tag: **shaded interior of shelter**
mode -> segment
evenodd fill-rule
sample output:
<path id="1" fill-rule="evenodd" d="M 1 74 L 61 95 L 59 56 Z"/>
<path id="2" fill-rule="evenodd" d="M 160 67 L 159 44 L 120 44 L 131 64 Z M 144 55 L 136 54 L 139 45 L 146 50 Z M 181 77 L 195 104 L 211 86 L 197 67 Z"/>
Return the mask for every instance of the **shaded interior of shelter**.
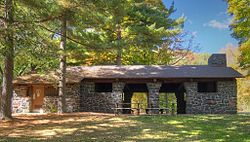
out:
<path id="1" fill-rule="evenodd" d="M 161 95 L 163 93 L 174 93 L 176 98 L 176 102 L 177 108 L 176 113 L 179 114 L 185 114 L 186 112 L 186 106 L 185 93 L 186 91 L 183 83 L 163 83 L 159 91 L 159 95 Z M 123 90 L 124 94 L 123 99 L 123 107 L 126 108 L 131 108 L 131 103 L 135 103 L 137 102 L 132 102 L 132 98 L 134 93 L 136 92 L 136 93 L 140 92 L 141 93 L 146 93 L 148 96 L 148 89 L 146 83 L 143 83 L 139 84 L 126 84 Z M 125 114 L 132 113 L 128 110 L 127 109 L 123 110 L 124 115 Z M 165 103 L 173 103 L 168 101 L 166 97 Z M 147 101 L 147 106 L 150 107 L 150 105 Z M 171 109 L 170 107 L 169 109 Z M 160 105 L 160 102 L 159 103 Z M 160 106 L 159 107 L 160 109 Z"/>
<path id="2" fill-rule="evenodd" d="M 123 90 L 124 95 L 123 98 L 123 108 L 131 108 L 132 98 L 134 93 L 137 92 L 143 93 L 147 93 L 148 91 L 146 83 L 143 83 L 139 84 L 126 84 Z M 124 111 L 123 109 L 123 113 L 125 114 L 129 114 L 130 112 L 130 111 L 125 109 Z"/>
<path id="3" fill-rule="evenodd" d="M 185 98 L 186 91 L 184 87 L 184 84 L 182 83 L 163 83 L 160 90 L 160 93 L 175 93 L 175 95 L 177 102 L 176 100 L 177 106 L 177 114 L 185 114 L 186 112 L 186 102 Z"/>

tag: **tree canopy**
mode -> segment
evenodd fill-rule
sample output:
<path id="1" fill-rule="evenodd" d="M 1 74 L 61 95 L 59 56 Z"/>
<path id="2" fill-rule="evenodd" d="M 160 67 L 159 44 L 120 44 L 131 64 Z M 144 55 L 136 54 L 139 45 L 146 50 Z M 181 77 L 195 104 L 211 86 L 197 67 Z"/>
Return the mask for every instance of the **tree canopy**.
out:
<path id="1" fill-rule="evenodd" d="M 240 59 L 241 65 L 244 68 L 250 68 L 250 26 L 250 1 L 248 0 L 227 0 L 228 4 L 228 13 L 232 15 L 234 17 L 230 26 L 233 32 L 232 35 L 234 38 L 238 40 L 241 47 L 240 49 L 241 53 Z"/>
<path id="2" fill-rule="evenodd" d="M 97 12 L 100 17 L 97 24 L 98 26 L 89 28 L 86 32 L 92 34 L 97 33 L 97 38 L 100 40 L 96 40 L 96 46 L 99 50 L 90 51 L 89 56 L 86 60 L 85 64 L 115 64 L 119 65 L 124 64 L 169 64 L 173 59 L 179 55 L 185 55 L 185 53 L 191 49 L 187 46 L 184 46 L 184 37 L 183 25 L 186 18 L 182 17 L 176 19 L 170 18 L 171 14 L 175 11 L 173 4 L 168 9 L 163 5 L 162 1 L 156 1 L 138 0 L 128 1 L 125 0 L 121 1 L 110 1 L 105 3 L 101 2 L 102 6 L 101 8 L 97 6 Z"/>

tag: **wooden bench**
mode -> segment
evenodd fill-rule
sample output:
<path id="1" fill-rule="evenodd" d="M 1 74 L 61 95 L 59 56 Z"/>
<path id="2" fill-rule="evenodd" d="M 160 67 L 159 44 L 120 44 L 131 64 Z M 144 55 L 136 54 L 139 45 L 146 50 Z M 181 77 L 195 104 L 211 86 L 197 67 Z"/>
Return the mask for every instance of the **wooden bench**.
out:
<path id="1" fill-rule="evenodd" d="M 122 108 L 117 107 L 119 108 L 111 108 L 114 110 L 114 114 L 117 115 L 121 114 L 123 110 L 128 110 L 132 113 L 130 114 L 134 114 L 134 110 L 137 110 L 137 115 L 141 114 L 140 113 L 140 108 L 128 108 L 120 107 Z"/>
<path id="2" fill-rule="evenodd" d="M 115 108 L 111 108 L 114 110 L 114 114 L 116 115 L 121 114 L 123 110 L 127 110 L 130 111 L 131 114 L 134 114 L 135 113 L 134 110 L 137 110 L 137 115 L 141 114 L 140 113 L 140 103 L 116 103 L 115 106 Z M 137 108 L 125 107 L 121 107 L 125 105 L 130 105 L 131 106 L 133 104 L 137 104 Z"/>

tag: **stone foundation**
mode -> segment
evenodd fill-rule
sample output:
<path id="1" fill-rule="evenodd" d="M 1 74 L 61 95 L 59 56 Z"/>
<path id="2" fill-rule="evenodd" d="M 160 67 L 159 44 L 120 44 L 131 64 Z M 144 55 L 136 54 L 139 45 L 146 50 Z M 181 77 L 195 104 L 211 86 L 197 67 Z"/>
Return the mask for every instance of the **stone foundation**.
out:
<path id="1" fill-rule="evenodd" d="M 213 93 L 199 93 L 197 90 L 197 83 L 195 82 L 187 82 L 185 83 L 185 87 L 187 92 L 186 99 L 186 110 L 187 114 L 220 114 L 237 113 L 237 90 L 236 81 L 220 81 L 218 82 L 217 83 L 217 92 Z"/>

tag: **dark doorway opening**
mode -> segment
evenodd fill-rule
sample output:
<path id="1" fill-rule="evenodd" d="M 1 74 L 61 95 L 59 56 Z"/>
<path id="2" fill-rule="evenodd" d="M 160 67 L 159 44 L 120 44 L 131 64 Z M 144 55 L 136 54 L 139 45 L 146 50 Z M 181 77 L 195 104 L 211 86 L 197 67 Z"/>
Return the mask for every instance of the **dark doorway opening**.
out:
<path id="1" fill-rule="evenodd" d="M 182 83 L 163 83 L 160 90 L 160 93 L 174 93 L 176 98 L 176 102 L 177 108 L 176 113 L 179 114 L 185 114 L 186 112 L 186 91 L 184 87 L 184 84 Z M 166 103 L 168 103 L 167 101 L 166 99 Z M 173 102 L 168 102 L 171 103 Z"/>
<path id="2" fill-rule="evenodd" d="M 132 100 L 131 102 L 134 93 L 136 92 L 139 93 L 146 93 L 148 92 L 147 85 L 144 83 L 140 83 L 142 84 L 126 84 L 123 90 L 124 95 L 123 96 L 123 103 L 126 103 L 124 104 L 123 104 L 123 108 L 131 108 L 131 106 Z M 127 114 L 132 113 L 128 110 L 123 110 L 123 114 Z"/>

